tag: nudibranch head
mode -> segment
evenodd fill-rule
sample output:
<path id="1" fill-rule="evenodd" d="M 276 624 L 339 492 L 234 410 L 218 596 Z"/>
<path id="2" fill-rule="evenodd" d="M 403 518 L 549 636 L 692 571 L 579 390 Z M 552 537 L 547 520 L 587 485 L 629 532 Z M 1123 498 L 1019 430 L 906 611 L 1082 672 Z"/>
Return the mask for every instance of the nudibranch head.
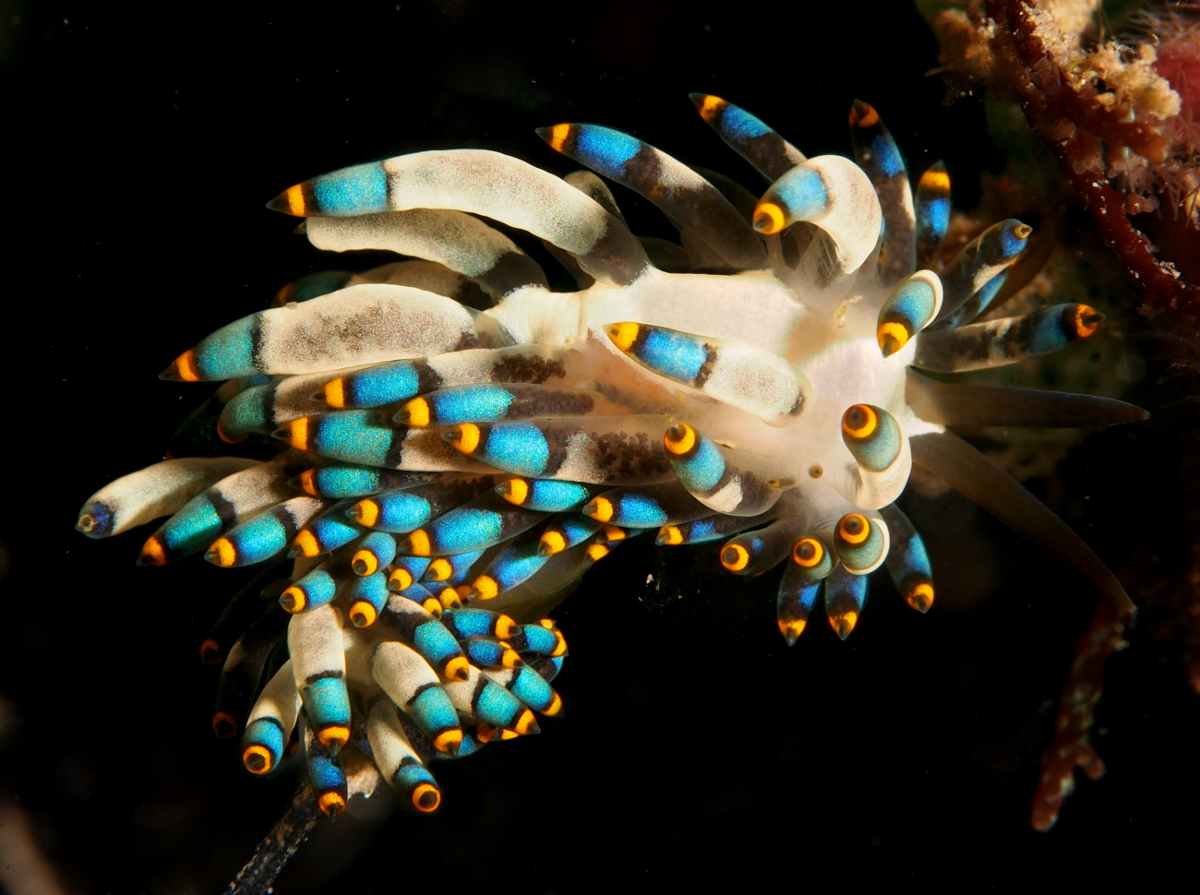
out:
<path id="1" fill-rule="evenodd" d="M 1032 231 L 1016 219 L 996 223 L 938 270 L 931 269 L 949 222 L 949 177 L 936 163 L 911 187 L 903 158 L 873 107 L 856 100 L 850 116 L 855 158 L 807 156 L 750 113 L 716 96 L 692 96 L 704 120 L 764 176 L 757 195 L 723 178 L 710 180 L 653 146 L 620 132 L 590 124 L 559 124 L 539 132 L 552 148 L 589 168 L 561 179 L 506 155 L 480 150 L 422 152 L 344 169 L 286 189 L 269 207 L 306 219 L 304 233 L 319 250 L 387 250 L 410 259 L 365 272 L 319 274 L 282 291 L 285 304 L 230 323 L 178 357 L 162 376 L 181 381 L 227 380 L 207 407 L 220 444 L 274 445 L 272 459 L 180 455 L 106 486 L 85 505 L 77 527 L 92 538 L 108 536 L 160 517 L 169 517 L 146 541 L 139 563 L 159 566 L 196 552 L 221 568 L 295 560 L 239 594 L 204 644 L 206 661 L 226 655 L 215 722 L 223 736 L 242 730 L 243 762 L 252 774 L 270 773 L 284 761 L 293 736 L 300 739 L 318 804 L 331 817 L 345 810 L 350 793 L 347 770 L 367 760 L 419 812 L 435 810 L 442 797 L 428 765 L 540 730 L 534 714 L 559 715 L 563 701 L 550 685 L 566 655 L 566 640 L 546 614 L 589 567 L 632 538 L 648 534 L 667 547 L 721 540 L 720 563 L 735 575 L 754 576 L 782 566 L 776 613 L 781 634 L 794 644 L 821 598 L 832 629 L 844 640 L 862 620 L 870 574 L 883 566 L 910 607 L 926 613 L 934 599 L 931 565 L 920 536 L 895 504 L 918 462 L 1072 565 L 1109 598 L 1129 605 L 1120 585 L 1070 529 L 946 427 L 957 425 L 1096 425 L 1142 418 L 1138 409 L 1107 399 L 986 387 L 945 378 L 1054 351 L 1093 334 L 1102 317 L 1085 305 L 1059 305 L 1003 317 L 994 303 Z M 613 195 L 598 174 L 647 198 L 680 230 L 680 244 L 635 237 Z M 540 239 L 577 282 L 573 292 L 552 292 L 540 265 L 486 219 Z M 481 292 L 495 303 L 482 313 L 457 300 Z"/>

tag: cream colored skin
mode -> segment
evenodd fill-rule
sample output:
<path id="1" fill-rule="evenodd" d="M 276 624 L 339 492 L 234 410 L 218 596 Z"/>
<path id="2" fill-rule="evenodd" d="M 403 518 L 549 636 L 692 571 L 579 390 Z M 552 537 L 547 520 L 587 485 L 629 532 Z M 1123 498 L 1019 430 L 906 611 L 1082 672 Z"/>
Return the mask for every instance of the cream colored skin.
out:
<path id="1" fill-rule="evenodd" d="M 649 408 L 694 426 L 721 444 L 763 459 L 763 468 L 786 484 L 823 479 L 850 505 L 873 510 L 893 502 L 905 487 L 910 469 L 907 438 L 943 429 L 918 418 L 905 402 L 906 368 L 915 355 L 916 339 L 885 359 L 875 338 L 879 310 L 890 292 L 875 284 L 876 240 L 856 239 L 845 219 L 838 217 L 822 235 L 843 263 L 824 290 L 814 287 L 815 274 L 804 265 L 817 252 L 807 252 L 796 270 L 746 272 L 733 276 L 667 273 L 649 268 L 631 285 L 619 287 L 598 283 L 579 293 L 549 293 L 541 289 L 524 289 L 484 314 L 495 318 L 519 340 L 575 348 L 586 358 L 590 375 L 610 389 L 646 399 Z M 737 340 L 784 358 L 807 377 L 813 391 L 805 410 L 786 426 L 774 427 L 731 405 L 717 402 L 651 373 L 622 354 L 606 336 L 608 325 L 628 320 L 726 340 Z M 842 440 L 841 419 L 846 409 L 857 402 L 883 407 L 895 416 L 906 439 L 900 458 L 882 474 L 863 476 Z M 876 213 L 861 215 L 868 227 L 879 219 L 878 202 L 870 192 Z M 778 236 L 768 238 L 771 257 L 779 260 Z"/>

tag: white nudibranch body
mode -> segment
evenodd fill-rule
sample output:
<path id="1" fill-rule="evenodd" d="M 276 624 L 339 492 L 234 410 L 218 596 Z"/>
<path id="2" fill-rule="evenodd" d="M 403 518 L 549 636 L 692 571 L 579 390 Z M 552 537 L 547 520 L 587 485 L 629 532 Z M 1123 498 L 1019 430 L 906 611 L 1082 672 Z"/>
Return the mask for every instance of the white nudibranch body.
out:
<path id="1" fill-rule="evenodd" d="M 755 575 L 783 565 L 776 606 L 780 632 L 792 645 L 822 597 L 831 627 L 844 640 L 860 620 L 870 574 L 883 566 L 907 604 L 924 613 L 933 604 L 932 570 L 921 538 L 895 504 L 918 462 L 1077 570 L 1111 600 L 1131 605 L 1115 578 L 1067 526 L 948 428 L 957 425 L 1096 426 L 1144 418 L 1141 410 L 1109 399 L 934 380 L 918 371 L 952 374 L 1044 354 L 1091 335 L 1102 318 L 1085 305 L 1056 305 L 1014 318 L 996 316 L 1009 272 L 1032 231 L 1015 219 L 994 224 L 945 265 L 936 261 L 949 218 L 949 179 L 940 163 L 925 171 L 913 193 L 901 155 L 872 107 L 856 101 L 850 119 L 856 159 L 805 156 L 757 118 L 715 96 L 694 95 L 704 120 L 770 183 L 759 197 L 717 174 L 702 175 L 635 137 L 591 124 L 558 125 L 539 132 L 552 148 L 591 168 L 559 178 L 516 159 L 484 150 L 424 152 L 336 171 L 284 190 L 269 207 L 306 219 L 307 238 L 325 250 L 383 249 L 410 259 L 360 273 L 329 271 L 282 289 L 278 307 L 232 322 L 177 358 L 163 378 L 228 381 L 176 435 L 171 460 L 112 483 L 86 503 L 77 527 L 97 538 L 170 514 L 145 543 L 139 563 L 159 566 L 196 551 L 223 567 L 296 560 L 236 598 L 201 649 L 207 662 L 226 657 L 213 727 L 224 736 L 243 728 L 243 761 L 254 774 L 274 771 L 297 736 L 322 810 L 336 817 L 352 793 L 345 768 L 370 762 L 409 805 L 431 812 L 441 797 L 427 764 L 539 730 L 533 713 L 555 716 L 563 703 L 550 684 L 565 658 L 566 642 L 546 613 L 588 568 L 632 537 L 650 535 L 665 547 L 721 540 L 721 565 L 734 574 Z M 591 171 L 644 195 L 679 229 L 679 243 L 634 236 L 606 184 Z M 553 292 L 541 265 L 481 216 L 530 235 L 575 279 L 574 291 Z M 243 442 L 279 451 L 267 462 L 198 459 Z M 245 625 L 261 591 L 279 596 L 278 606 Z"/>

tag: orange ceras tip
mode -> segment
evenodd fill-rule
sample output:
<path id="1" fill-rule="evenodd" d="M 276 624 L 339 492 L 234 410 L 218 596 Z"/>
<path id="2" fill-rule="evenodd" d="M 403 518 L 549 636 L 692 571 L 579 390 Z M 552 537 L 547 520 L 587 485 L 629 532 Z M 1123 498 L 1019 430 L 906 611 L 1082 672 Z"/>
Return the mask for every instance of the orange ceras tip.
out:
<path id="1" fill-rule="evenodd" d="M 448 661 L 445 668 L 445 675 L 447 679 L 453 681 L 464 682 L 469 679 L 470 669 L 469 663 L 465 656 L 456 656 Z"/>
<path id="2" fill-rule="evenodd" d="M 238 731 L 238 724 L 235 718 L 231 715 L 223 711 L 218 711 L 213 715 L 212 722 L 212 728 L 216 736 L 225 739 L 232 738 Z"/>
<path id="3" fill-rule="evenodd" d="M 927 612 L 931 607 L 934 600 L 934 590 L 931 584 L 927 583 L 920 583 L 914 586 L 906 598 L 906 602 L 914 609 L 923 613 Z"/>
<path id="4" fill-rule="evenodd" d="M 412 804 L 419 811 L 426 813 L 434 811 L 440 805 L 441 795 L 437 787 L 428 783 L 421 783 L 412 793 Z"/>
<path id="5" fill-rule="evenodd" d="M 858 613 L 854 611 L 849 611 L 842 614 L 830 618 L 830 624 L 841 640 L 846 640 L 854 628 L 857 622 Z"/>
<path id="6" fill-rule="evenodd" d="M 779 620 L 778 625 L 780 632 L 789 646 L 793 645 L 803 632 L 806 626 L 806 620 L 793 620 L 787 621 Z"/>
<path id="7" fill-rule="evenodd" d="M 208 638 L 200 645 L 200 659 L 202 663 L 210 665 L 221 664 L 224 660 L 224 656 L 219 643 L 214 638 Z"/>
<path id="8" fill-rule="evenodd" d="M 784 229 L 786 221 L 783 211 L 779 206 L 771 202 L 759 202 L 753 214 L 752 225 L 756 231 L 765 235 L 770 235 L 778 233 Z"/>
<path id="9" fill-rule="evenodd" d="M 463 740 L 463 734 L 461 730 L 456 728 L 444 731 L 436 736 L 433 741 L 433 745 L 437 751 L 452 755 L 457 755 Z"/>
<path id="10" fill-rule="evenodd" d="M 273 768 L 271 752 L 261 745 L 251 745 L 243 751 L 243 763 L 247 770 L 255 774 L 265 774 Z"/>
<path id="11" fill-rule="evenodd" d="M 337 793 L 323 793 L 318 800 L 318 806 L 323 813 L 333 821 L 345 810 L 345 800 Z"/>
<path id="12" fill-rule="evenodd" d="M 339 725 L 331 725 L 318 731 L 316 735 L 318 740 L 335 755 L 349 740 L 350 732 L 347 727 Z"/>
<path id="13" fill-rule="evenodd" d="M 151 536 L 144 544 L 141 552 L 136 561 L 137 566 L 152 566 L 157 567 L 165 565 L 167 561 L 165 550 L 163 545 L 157 536 Z"/>
<path id="14" fill-rule="evenodd" d="M 159 378 L 166 381 L 189 382 L 197 382 L 202 380 L 202 376 L 198 366 L 196 354 L 194 349 L 190 349 L 173 361 L 169 367 L 160 374 Z"/>

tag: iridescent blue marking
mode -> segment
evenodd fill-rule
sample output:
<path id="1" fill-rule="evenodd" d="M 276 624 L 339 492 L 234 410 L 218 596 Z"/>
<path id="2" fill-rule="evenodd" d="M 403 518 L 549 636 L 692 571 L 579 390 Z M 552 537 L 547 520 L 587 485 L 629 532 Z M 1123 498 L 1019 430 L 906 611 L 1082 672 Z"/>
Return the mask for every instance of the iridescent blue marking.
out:
<path id="1" fill-rule="evenodd" d="M 517 668 L 515 678 L 510 685 L 511 692 L 522 702 L 530 707 L 540 711 L 550 705 L 554 696 L 554 692 L 547 682 L 533 670 L 527 667 Z"/>
<path id="2" fill-rule="evenodd" d="M 439 668 L 452 658 L 461 654 L 461 650 L 452 634 L 439 621 L 429 621 L 417 627 L 413 634 L 413 647 L 432 667 Z"/>
<path id="3" fill-rule="evenodd" d="M 894 564 L 894 574 L 898 582 L 903 580 L 913 575 L 919 575 L 928 578 L 932 578 L 932 569 L 926 548 L 920 535 L 914 531 L 902 553 L 893 549 L 889 553 L 889 562 Z"/>
<path id="4" fill-rule="evenodd" d="M 778 201 L 785 206 L 791 218 L 800 221 L 807 220 L 821 213 L 828 207 L 829 201 L 824 185 L 818 173 L 811 168 L 796 167 L 774 183 L 773 190 Z"/>
<path id="5" fill-rule="evenodd" d="M 482 637 L 491 637 L 494 632 L 495 614 L 486 610 L 457 609 L 445 611 L 441 621 L 448 626 L 452 626 L 461 638 Z"/>
<path id="6" fill-rule="evenodd" d="M 439 425 L 453 425 L 465 422 L 490 422 L 503 420 L 513 399 L 512 394 L 502 386 L 486 384 L 445 391 L 432 396 L 434 411 L 433 417 Z"/>
<path id="7" fill-rule="evenodd" d="M 753 139 L 774 132 L 764 122 L 738 106 L 731 104 L 726 104 L 720 117 L 719 127 L 722 135 L 737 143 L 745 143 Z"/>
<path id="8" fill-rule="evenodd" d="M 430 539 L 437 552 L 449 554 L 465 553 L 484 549 L 497 543 L 501 540 L 503 521 L 501 515 L 495 512 L 476 508 L 461 507 L 434 520 L 430 525 Z"/>
<path id="9" fill-rule="evenodd" d="M 1070 335 L 1064 331 L 1062 324 L 1062 311 L 1066 305 L 1056 305 L 1038 312 L 1039 316 L 1028 343 L 1028 351 L 1032 354 L 1042 354 L 1055 351 L 1063 347 L 1071 341 Z"/>
<path id="10" fill-rule="evenodd" d="M 294 586 L 302 590 L 305 596 L 305 611 L 331 603 L 337 593 L 337 581 L 329 572 L 321 568 L 313 570 L 294 583 Z"/>
<path id="11" fill-rule="evenodd" d="M 549 555 L 545 556 L 538 555 L 536 543 L 511 546 L 502 551 L 489 565 L 484 574 L 495 580 L 501 592 L 513 588 L 535 574 L 549 559 Z"/>
<path id="12" fill-rule="evenodd" d="M 1006 221 L 1000 232 L 1000 248 L 1004 259 L 1013 258 L 1024 250 L 1028 238 L 1019 237 L 1015 232 L 1017 228 L 1024 226 L 1019 220 Z"/>
<path id="13" fill-rule="evenodd" d="M 566 541 L 566 547 L 571 547 L 581 542 L 599 530 L 601 523 L 593 518 L 577 513 L 572 513 L 561 517 L 553 521 L 549 527 L 560 532 Z"/>
<path id="14" fill-rule="evenodd" d="M 936 298 L 933 287 L 923 277 L 905 280 L 885 303 L 880 312 L 880 320 L 884 321 L 893 316 L 900 318 L 910 333 L 917 333 L 928 324 L 933 316 Z"/>
<path id="15" fill-rule="evenodd" d="M 522 707 L 516 698 L 504 688 L 488 680 L 485 683 L 474 704 L 476 715 L 482 720 L 497 727 L 510 728 L 520 714 Z"/>
<path id="16" fill-rule="evenodd" d="M 670 462 L 680 481 L 690 492 L 706 492 L 716 487 L 726 469 L 725 459 L 719 447 L 708 437 L 697 431 L 695 453 L 690 457 L 682 459 L 671 455 Z"/>
<path id="17" fill-rule="evenodd" d="M 319 213 L 332 216 L 352 216 L 387 211 L 387 180 L 381 164 L 376 162 L 352 166 L 323 176 L 311 181 L 311 190 Z"/>
<path id="18" fill-rule="evenodd" d="M 951 201 L 945 197 L 925 202 L 919 212 L 924 227 L 930 231 L 930 235 L 939 240 L 946 234 L 949 225 L 951 209 Z"/>
<path id="19" fill-rule="evenodd" d="M 303 693 L 303 701 L 307 717 L 314 727 L 319 728 L 331 726 L 350 726 L 350 704 L 344 679 L 340 677 L 327 677 L 314 681 L 305 687 Z"/>
<path id="20" fill-rule="evenodd" d="M 901 173 L 906 173 L 905 164 L 897 146 L 892 138 L 886 134 L 880 134 L 871 142 L 871 149 L 874 156 L 873 162 L 886 177 L 894 177 Z"/>
<path id="21" fill-rule="evenodd" d="M 420 557 L 405 555 L 396 557 L 393 563 L 393 568 L 403 568 L 409 572 L 415 582 L 419 581 L 432 561 L 432 557 Z M 423 600 L 425 595 L 421 595 Z"/>
<path id="22" fill-rule="evenodd" d="M 384 466 L 395 434 L 394 430 L 380 422 L 378 412 L 369 410 L 356 410 L 328 414 L 310 418 L 314 429 L 310 438 L 310 449 L 323 455 L 366 465 Z"/>
<path id="23" fill-rule="evenodd" d="M 861 612 L 866 601 L 869 582 L 869 575 L 857 575 L 849 573 L 843 566 L 839 566 L 824 580 L 826 589 L 825 600 L 827 609 L 835 605 L 837 601 L 849 600 L 853 605 L 854 611 Z"/>
<path id="24" fill-rule="evenodd" d="M 380 406 L 416 396 L 419 391 L 419 375 L 413 364 L 408 361 L 394 364 L 388 364 L 353 374 L 347 378 L 346 396 L 348 404 L 369 407 Z"/>
<path id="25" fill-rule="evenodd" d="M 978 306 L 974 312 L 974 317 L 982 314 L 990 305 L 1008 278 L 1010 270 L 1005 270 L 998 274 L 982 286 L 977 295 Z"/>
<path id="26" fill-rule="evenodd" d="M 319 792 L 325 792 L 342 789 L 346 786 L 346 778 L 343 772 L 332 757 L 325 753 L 310 749 L 306 749 L 306 765 L 310 780 L 315 790 Z"/>
<path id="27" fill-rule="evenodd" d="M 526 499 L 520 506 L 526 509 L 545 512 L 560 512 L 577 509 L 590 499 L 591 491 L 587 486 L 573 482 L 554 480 L 523 479 L 529 490 Z"/>
<path id="28" fill-rule="evenodd" d="M 595 125 L 584 124 L 577 126 L 575 153 L 580 161 L 615 179 L 624 179 L 624 166 L 639 152 L 643 145 L 641 141 L 631 136 L 612 129 Z"/>
<path id="29" fill-rule="evenodd" d="M 442 558 L 449 562 L 452 570 L 450 575 L 442 581 L 446 584 L 453 585 L 461 583 L 467 575 L 471 566 L 482 556 L 485 550 L 477 550 L 468 552 L 449 555 Z M 427 570 L 424 577 L 429 577 L 429 571 Z"/>
<path id="30" fill-rule="evenodd" d="M 614 518 L 609 520 L 612 524 L 637 528 L 661 527 L 670 519 L 667 513 L 656 500 L 647 495 L 627 492 L 616 501 Z"/>
<path id="31" fill-rule="evenodd" d="M 396 554 L 396 541 L 388 532 L 376 531 L 368 535 L 359 545 L 359 550 L 366 550 L 374 556 L 380 569 L 392 562 Z"/>
<path id="32" fill-rule="evenodd" d="M 259 313 L 239 319 L 221 328 L 201 341 L 194 349 L 197 365 L 207 380 L 229 379 L 244 376 L 254 371 L 254 332 L 259 322 Z"/>
<path id="33" fill-rule="evenodd" d="M 492 427 L 487 435 L 482 460 L 505 470 L 521 474 L 536 476 L 545 471 L 549 458 L 549 447 L 543 434 L 536 426 L 528 423 L 500 423 Z"/>
<path id="34" fill-rule="evenodd" d="M 419 786 L 425 784 L 437 787 L 436 781 L 430 772 L 419 762 L 411 758 L 406 757 L 395 771 L 393 778 L 399 788 L 406 793 L 411 793 Z"/>
<path id="35" fill-rule="evenodd" d="M 226 404 L 221 413 L 221 426 L 225 433 L 236 438 L 255 432 L 269 432 L 273 426 L 272 422 L 268 417 L 271 407 L 264 400 L 270 393 L 272 386 L 264 385 L 246 389 L 240 392 Z"/>
<path id="36" fill-rule="evenodd" d="M 525 643 L 522 651 L 529 651 L 544 655 L 548 655 L 554 652 L 559 642 L 552 631 L 539 625 L 528 624 L 522 626 L 521 630 Z"/>
<path id="37" fill-rule="evenodd" d="M 457 713 L 447 694 L 439 686 L 429 686 L 414 697 L 406 709 L 425 731 L 436 733 L 459 726 Z"/>
<path id="38" fill-rule="evenodd" d="M 644 327 L 646 335 L 640 347 L 636 348 L 638 358 L 653 370 L 677 381 L 690 382 L 696 378 L 708 357 L 708 349 L 704 344 L 685 334 L 653 327 Z"/>
<path id="39" fill-rule="evenodd" d="M 261 718 L 248 725 L 242 740 L 243 750 L 253 745 L 258 745 L 266 749 L 271 754 L 271 765 L 272 769 L 278 765 L 285 746 L 282 729 L 277 721 L 267 718 Z"/>
<path id="40" fill-rule="evenodd" d="M 270 513 L 255 517 L 231 530 L 226 536 L 235 548 L 237 565 L 247 565 L 262 562 L 286 549 L 288 545 L 288 534 L 282 522 Z"/>
<path id="41" fill-rule="evenodd" d="M 387 574 L 381 571 L 368 576 L 359 577 L 353 583 L 348 594 L 350 606 L 359 601 L 368 603 L 375 609 L 376 613 L 380 612 L 386 603 L 390 594 L 387 588 Z"/>
<path id="42" fill-rule="evenodd" d="M 403 533 L 417 529 L 429 522 L 431 509 L 427 499 L 403 491 L 384 493 L 371 498 L 379 508 L 378 517 L 372 527 L 386 532 Z"/>
<path id="43" fill-rule="evenodd" d="M 328 515 L 308 523 L 305 527 L 313 533 L 323 552 L 330 552 L 346 544 L 363 533 L 363 529 L 332 515 Z"/>
<path id="44" fill-rule="evenodd" d="M 427 588 L 418 583 L 412 585 L 408 588 L 399 592 L 398 595 L 415 603 L 424 606 L 425 602 L 434 596 Z"/>
<path id="45" fill-rule="evenodd" d="M 210 500 L 202 495 L 191 502 L 170 519 L 159 532 L 158 536 L 167 551 L 193 551 L 205 547 L 217 536 L 224 526 L 219 515 Z"/>

